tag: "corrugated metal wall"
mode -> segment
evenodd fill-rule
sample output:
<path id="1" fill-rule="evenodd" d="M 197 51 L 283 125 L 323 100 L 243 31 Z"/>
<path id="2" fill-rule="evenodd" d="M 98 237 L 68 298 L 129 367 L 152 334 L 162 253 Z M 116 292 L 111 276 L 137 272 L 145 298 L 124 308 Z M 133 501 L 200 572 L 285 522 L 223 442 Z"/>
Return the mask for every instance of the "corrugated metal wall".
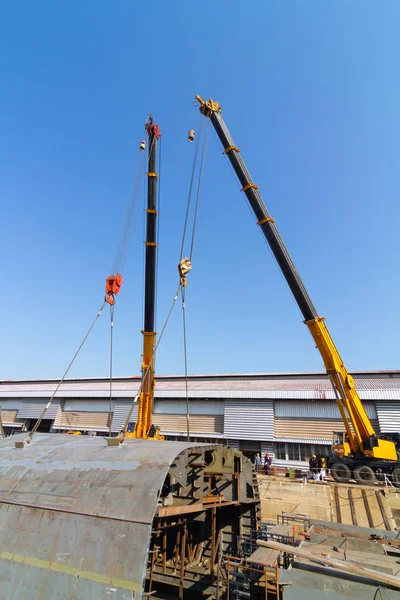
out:
<path id="1" fill-rule="evenodd" d="M 272 440 L 274 436 L 274 417 L 273 402 L 266 400 L 225 400 L 224 425 L 224 433 L 228 438 L 256 440 Z"/>
<path id="2" fill-rule="evenodd" d="M 332 439 L 332 435 L 333 431 L 341 431 L 345 428 L 341 419 L 333 419 L 329 420 L 319 419 L 297 419 L 288 417 L 290 418 L 275 418 L 275 434 L 276 438 L 302 438 L 327 439 Z"/>
<path id="3" fill-rule="evenodd" d="M 327 401 L 289 401 L 276 400 L 274 403 L 274 411 L 275 417 L 290 417 L 305 418 L 328 419 L 340 419 L 340 413 L 335 401 L 325 400 Z M 377 415 L 375 406 L 373 402 L 363 402 L 363 405 L 370 419 L 377 419 Z"/>
<path id="4" fill-rule="evenodd" d="M 296 438 L 328 439 L 332 439 L 332 435 L 333 431 L 344 431 L 344 425 L 341 419 L 303 419 L 287 417 L 288 418 L 275 418 L 275 434 L 276 438 Z M 376 432 L 379 433 L 379 424 L 376 419 L 372 419 L 371 422 Z"/>
<path id="5" fill-rule="evenodd" d="M 23 399 L 19 411 L 18 409 L 17 419 L 37 419 L 45 407 L 49 400 L 50 399 Z M 44 419 L 55 419 L 60 405 L 60 399 L 54 399 L 48 410 L 47 410 Z"/>
<path id="6" fill-rule="evenodd" d="M 190 415 L 224 415 L 224 400 L 195 400 L 189 399 L 189 411 Z M 166 400 L 155 399 L 154 414 L 186 414 L 186 399 L 164 399 Z"/>
<path id="7" fill-rule="evenodd" d="M 400 432 L 400 402 L 392 402 L 376 401 L 376 405 L 378 417 L 380 428 L 382 433 L 389 432 Z"/>
<path id="8" fill-rule="evenodd" d="M 75 412 L 109 412 L 110 406 L 109 400 L 99 399 L 94 402 L 93 399 L 66 399 L 64 403 L 64 411 Z M 112 401 L 112 413 L 114 409 L 115 401 Z"/>
<path id="9" fill-rule="evenodd" d="M 112 431 L 117 433 L 120 432 L 125 423 L 129 410 L 130 410 L 133 399 L 131 401 L 123 400 L 116 400 L 115 403 L 112 422 Z M 131 422 L 136 422 L 138 413 L 138 403 L 135 403 L 131 418 Z"/>
<path id="10" fill-rule="evenodd" d="M 2 422 L 4 426 L 8 426 L 12 425 L 15 421 L 17 414 L 17 410 L 3 410 L 2 408 L 1 412 L 1 416 Z"/>
<path id="11" fill-rule="evenodd" d="M 103 412 L 60 412 L 57 415 L 54 424 L 54 429 L 65 429 L 72 428 L 93 430 L 102 431 L 107 431 L 109 424 L 109 413 Z"/>
<path id="12" fill-rule="evenodd" d="M 0 400 L 0 404 L 4 410 L 19 410 L 21 406 L 22 402 L 22 399 L 5 399 L 1 398 Z"/>
<path id="13" fill-rule="evenodd" d="M 274 448 L 272 443 L 268 442 L 263 442 L 261 445 L 261 457 L 263 462 L 266 451 L 267 452 L 268 452 L 274 462 L 275 457 Z"/>
<path id="14" fill-rule="evenodd" d="M 240 448 L 240 444 L 239 440 L 234 440 L 231 439 L 227 440 L 227 445 L 231 447 L 232 448 L 239 450 Z"/>
<path id="15" fill-rule="evenodd" d="M 190 433 L 223 433 L 223 428 L 224 424 L 223 419 L 223 415 L 190 415 L 189 418 Z M 160 427 L 161 433 L 174 432 L 186 432 L 187 424 L 186 415 L 166 414 L 153 414 L 153 423 Z"/>

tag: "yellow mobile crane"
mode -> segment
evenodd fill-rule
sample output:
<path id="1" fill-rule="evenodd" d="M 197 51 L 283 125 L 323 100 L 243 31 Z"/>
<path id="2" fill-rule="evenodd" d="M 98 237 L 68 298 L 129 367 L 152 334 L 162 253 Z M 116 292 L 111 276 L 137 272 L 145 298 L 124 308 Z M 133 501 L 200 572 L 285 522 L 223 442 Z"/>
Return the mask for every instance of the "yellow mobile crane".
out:
<path id="1" fill-rule="evenodd" d="M 197 95 L 200 112 L 211 121 L 242 187 L 257 220 L 257 224 L 261 229 L 304 317 L 304 321 L 308 328 L 321 355 L 333 388 L 339 409 L 345 428 L 345 432 L 334 432 L 333 443 L 334 458 L 329 460 L 329 467 L 335 480 L 341 482 L 346 482 L 353 478 L 360 483 L 372 485 L 377 478 L 383 478 L 384 474 L 391 476 L 394 484 L 400 487 L 400 464 L 397 449 L 400 434 L 390 434 L 378 437 L 375 432 L 356 390 L 353 378 L 347 370 L 325 324 L 323 317 L 319 316 L 313 304 L 278 231 L 275 221 L 270 215 L 263 201 L 257 185 L 253 181 L 223 119 L 220 104 L 211 99 L 207 101 Z"/>
<path id="2" fill-rule="evenodd" d="M 154 369 L 154 356 L 156 335 L 155 328 L 156 282 L 157 242 L 157 186 L 158 176 L 156 170 L 157 164 L 157 143 L 161 136 L 160 127 L 153 122 L 152 114 L 145 126 L 148 138 L 148 166 L 147 177 L 148 181 L 147 192 L 145 256 L 145 282 L 144 315 L 142 369 L 142 377 L 138 407 L 138 417 L 136 423 L 129 423 L 126 435 L 128 437 L 143 439 L 165 439 L 160 434 L 159 429 L 152 424 L 152 416 L 154 404 L 154 388 L 155 384 Z M 142 152 L 146 146 L 143 141 L 140 148 Z"/>

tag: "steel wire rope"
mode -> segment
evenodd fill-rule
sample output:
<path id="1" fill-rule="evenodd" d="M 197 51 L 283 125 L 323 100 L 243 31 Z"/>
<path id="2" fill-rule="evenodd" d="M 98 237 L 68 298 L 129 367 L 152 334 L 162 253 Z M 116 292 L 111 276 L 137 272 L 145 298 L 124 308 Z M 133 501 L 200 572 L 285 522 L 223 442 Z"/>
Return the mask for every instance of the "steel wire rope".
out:
<path id="1" fill-rule="evenodd" d="M 126 260 L 133 231 L 132 230 L 132 222 L 134 210 L 144 170 L 145 158 L 146 154 L 144 152 L 142 158 L 139 162 L 135 178 L 130 201 L 128 205 L 117 251 L 112 270 L 113 273 L 121 272 L 123 270 Z M 149 148 L 149 153 L 150 153 L 155 142 L 154 137 Z"/>
<path id="2" fill-rule="evenodd" d="M 162 181 L 161 176 L 162 162 L 161 164 L 162 152 L 162 138 L 160 138 L 158 146 L 158 179 L 159 183 L 157 189 L 157 197 L 156 208 L 158 215 L 157 238 L 156 237 L 157 248 L 159 248 L 160 236 L 160 218 L 159 220 L 161 209 L 161 183 Z M 156 265 L 155 298 L 155 313 L 154 330 L 156 331 L 157 318 L 158 310 L 158 295 L 157 291 L 158 285 L 158 279 L 159 267 L 158 252 L 156 258 Z"/>
<path id="3" fill-rule="evenodd" d="M 144 174 L 144 166 L 146 153 L 143 153 L 142 159 L 138 165 L 131 199 L 128 205 L 116 255 L 112 269 L 113 273 L 121 272 L 125 263 L 132 235 L 132 219 L 137 196 L 140 188 L 141 179 Z M 113 339 L 114 317 L 114 304 L 110 305 L 110 357 L 109 361 L 110 383 L 109 388 L 110 392 L 109 405 L 109 438 L 112 434 L 112 387 L 113 365 Z M 153 138 L 149 151 L 150 153 L 154 144 L 155 138 Z"/>
<path id="4" fill-rule="evenodd" d="M 180 261 L 183 257 L 184 248 L 186 237 L 186 233 L 189 219 L 192 195 L 195 178 L 197 163 L 198 151 L 200 143 L 203 123 L 202 118 L 199 122 L 199 133 L 196 142 L 195 150 L 190 181 L 186 212 L 183 232 L 182 239 L 180 255 Z"/>
<path id="5" fill-rule="evenodd" d="M 110 386 L 109 409 L 109 438 L 112 434 L 112 389 L 113 365 L 113 339 L 114 317 L 114 306 L 113 303 L 110 307 Z"/>
<path id="6" fill-rule="evenodd" d="M 167 316 L 165 320 L 159 337 L 157 342 L 155 346 L 148 366 L 142 378 L 141 383 L 137 392 L 135 396 L 134 400 L 128 413 L 123 427 L 119 433 L 126 433 L 127 428 L 129 424 L 135 405 L 143 389 L 143 383 L 146 378 L 149 371 L 153 363 L 156 352 L 161 341 L 168 323 L 174 307 L 179 296 L 181 290 L 181 286 L 179 285 L 176 293 L 171 304 L 171 306 Z"/>
<path id="7" fill-rule="evenodd" d="M 186 401 L 186 415 L 187 441 L 190 441 L 190 423 L 189 402 L 188 379 L 187 341 L 186 306 L 186 287 L 182 285 L 181 290 L 183 334 L 184 358 L 185 385 Z M 205 154 L 207 143 L 208 126 L 204 133 L 201 158 L 198 181 L 196 199 L 191 238 L 189 258 L 191 263 L 193 252 L 197 221 L 198 215 L 198 211 L 203 174 Z M 182 258 L 184 245 L 190 207 L 192 187 L 193 187 L 193 179 L 192 177 L 188 201 L 185 224 L 183 235 L 181 253 L 181 260 Z M 195 173 L 195 168 L 197 160 L 197 151 L 199 146 L 197 145 L 192 174 Z M 199 142 L 201 136 L 199 136 Z"/>
<path id="8" fill-rule="evenodd" d="M 126 434 L 127 429 L 135 406 L 143 389 L 143 385 L 148 373 L 154 362 L 155 356 L 164 334 L 175 304 L 183 290 L 183 286 L 180 284 L 175 294 L 169 311 L 165 320 L 157 342 L 155 346 L 148 366 L 142 377 L 140 385 L 129 410 L 123 427 L 120 432 L 122 434 Z M 191 199 L 197 164 L 197 159 L 200 135 L 196 144 L 196 149 L 193 163 L 187 207 L 181 247 L 180 259 L 182 259 L 187 229 L 189 218 Z M 198 215 L 198 205 L 200 198 L 201 180 L 199 180 L 195 211 L 196 219 Z M 193 224 L 192 235 L 194 236 L 196 228 L 196 223 Z M 191 244 L 191 254 L 193 251 L 194 243 L 192 236 Z M 202 167 L 204 164 L 204 149 L 203 147 L 202 160 Z M 201 178 L 203 175 L 203 168 L 201 168 Z M 187 408 L 188 406 L 188 397 L 187 399 Z"/>
<path id="9" fill-rule="evenodd" d="M 95 324 L 102 313 L 106 303 L 105 300 L 92 323 L 78 348 L 58 384 L 49 401 L 45 407 L 42 412 L 28 436 L 25 440 L 28 443 L 30 443 L 40 424 L 46 412 L 50 406 L 59 389 L 73 364 L 83 346 L 92 330 Z"/>
<path id="10" fill-rule="evenodd" d="M 131 236 L 131 227 L 132 217 L 142 173 L 142 165 L 144 158 L 138 164 L 132 196 L 128 206 L 113 265 L 113 273 L 122 268 L 126 258 L 128 243 Z M 106 302 L 103 303 L 95 318 L 72 359 L 49 401 L 43 410 L 31 431 L 26 439 L 27 443 L 31 441 L 53 400 L 57 392 L 64 380 L 97 321 L 103 311 Z M 111 312 L 110 357 L 110 414 L 112 406 L 112 336 L 113 324 L 114 306 L 110 305 Z M 109 429 L 110 437 L 111 435 L 111 413 L 109 417 L 110 422 Z"/>

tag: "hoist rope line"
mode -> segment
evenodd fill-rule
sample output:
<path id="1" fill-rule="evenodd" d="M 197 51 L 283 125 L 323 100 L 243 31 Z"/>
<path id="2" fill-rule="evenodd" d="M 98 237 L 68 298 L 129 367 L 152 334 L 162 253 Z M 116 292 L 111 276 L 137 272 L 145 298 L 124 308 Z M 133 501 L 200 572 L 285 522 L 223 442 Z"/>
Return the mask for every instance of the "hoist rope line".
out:
<path id="1" fill-rule="evenodd" d="M 135 177 L 131 195 L 131 199 L 127 208 L 118 246 L 117 249 L 115 258 L 112 267 L 112 272 L 115 274 L 122 271 L 125 264 L 130 242 L 132 235 L 132 222 L 133 214 L 141 182 L 141 179 L 144 173 L 144 169 L 146 154 L 144 152 L 141 159 L 139 162 Z M 148 152 L 150 153 L 155 142 L 155 138 L 153 138 Z"/>
<path id="2" fill-rule="evenodd" d="M 162 165 L 161 161 L 162 153 L 162 139 L 160 137 L 158 147 L 158 173 L 159 177 L 158 181 L 157 190 L 156 209 L 159 217 L 161 213 L 161 188 L 162 176 L 161 169 Z M 155 307 L 154 326 L 155 331 L 156 329 L 158 310 L 158 298 L 157 287 L 159 267 L 158 254 L 156 252 L 156 261 L 155 265 L 156 269 L 155 290 Z M 157 239 L 156 237 L 157 248 L 159 247 L 160 239 L 160 218 L 158 218 L 157 221 Z"/>
<path id="3" fill-rule="evenodd" d="M 186 234 L 189 218 L 191 202 L 192 194 L 196 171 L 198 151 L 200 143 L 203 123 L 203 120 L 200 120 L 199 133 L 196 143 L 194 156 L 193 161 L 191 177 L 190 181 L 186 213 L 185 218 L 182 240 L 180 255 L 180 260 L 182 260 L 183 256 L 185 242 L 186 238 Z"/>
<path id="4" fill-rule="evenodd" d="M 143 389 L 143 383 L 146 379 L 149 371 L 154 361 L 155 355 L 163 336 L 175 305 L 181 291 L 181 286 L 179 285 L 170 307 L 168 314 L 165 320 L 157 342 L 155 346 L 147 368 L 142 377 L 141 383 L 127 416 L 123 428 L 121 429 L 121 433 L 125 433 L 127 429 L 136 403 Z"/>
<path id="5" fill-rule="evenodd" d="M 189 402 L 188 377 L 187 344 L 186 311 L 186 288 L 181 284 L 182 310 L 183 334 L 184 358 L 185 381 L 186 403 L 186 414 L 187 436 L 187 441 L 190 441 L 190 425 Z M 201 158 L 197 187 L 196 199 L 191 237 L 189 260 L 192 260 L 199 206 L 202 180 L 207 142 L 208 128 L 206 128 L 203 139 Z M 192 178 L 191 183 L 186 214 L 185 226 L 183 234 L 181 254 L 181 260 L 182 257 L 188 222 L 188 216 L 190 211 L 190 207 L 193 184 L 193 180 Z M 198 148 L 197 146 L 192 176 L 195 171 L 195 166 L 197 162 L 197 154 Z M 201 135 L 200 134 L 198 139 L 200 144 Z"/>
<path id="6" fill-rule="evenodd" d="M 184 358 L 185 379 L 186 401 L 186 414 L 187 436 L 187 441 L 190 442 L 190 426 L 189 407 L 188 384 L 188 378 L 187 355 L 187 348 L 186 325 L 186 321 L 185 298 L 186 292 L 184 287 L 182 285 L 181 288 L 182 310 L 183 332 Z"/>
<path id="7" fill-rule="evenodd" d="M 143 156 L 138 165 L 133 184 L 124 219 L 116 252 L 112 266 L 112 273 L 118 273 L 121 264 L 127 237 L 129 232 L 131 222 L 135 204 L 136 196 L 143 171 L 144 156 Z"/>
<path id="8" fill-rule="evenodd" d="M 110 387 L 109 410 L 109 438 L 112 434 L 112 388 L 113 366 L 113 339 L 114 317 L 114 305 L 110 305 Z"/>
<path id="9" fill-rule="evenodd" d="M 49 401 L 45 407 L 42 412 L 31 431 L 26 439 L 29 443 L 32 439 L 40 424 L 46 412 L 50 406 L 59 389 L 67 375 L 74 362 L 92 330 L 95 324 L 102 313 L 106 303 L 104 301 L 101 307 L 91 325 L 74 355 L 56 388 L 51 397 Z"/>
<path id="10" fill-rule="evenodd" d="M 207 138 L 209 129 L 210 121 L 208 120 L 205 133 L 204 135 L 202 151 L 200 166 L 199 174 L 197 191 L 195 209 L 192 232 L 191 240 L 190 255 L 189 257 L 191 261 L 192 259 L 197 222 L 198 214 L 198 210 L 200 199 L 201 186 L 203 177 L 203 171 L 204 167 L 205 155 L 207 144 Z"/>

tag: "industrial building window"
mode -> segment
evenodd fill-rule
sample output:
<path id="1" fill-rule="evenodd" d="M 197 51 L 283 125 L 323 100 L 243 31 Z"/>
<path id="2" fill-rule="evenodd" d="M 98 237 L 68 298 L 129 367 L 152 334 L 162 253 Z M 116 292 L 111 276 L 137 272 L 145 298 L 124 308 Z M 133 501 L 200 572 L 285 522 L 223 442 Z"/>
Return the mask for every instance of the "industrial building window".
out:
<path id="1" fill-rule="evenodd" d="M 274 445 L 276 446 L 275 455 L 277 459 L 286 460 L 286 444 L 281 442 L 279 442 Z"/>
<path id="2" fill-rule="evenodd" d="M 329 456 L 331 453 L 331 447 L 327 445 L 314 445 L 314 452 L 316 455 L 323 456 Z"/>
<path id="3" fill-rule="evenodd" d="M 330 456 L 330 446 L 324 445 L 314 445 L 306 444 L 277 442 L 274 446 L 276 459 L 282 460 L 307 462 L 313 454 L 324 456 Z"/>

